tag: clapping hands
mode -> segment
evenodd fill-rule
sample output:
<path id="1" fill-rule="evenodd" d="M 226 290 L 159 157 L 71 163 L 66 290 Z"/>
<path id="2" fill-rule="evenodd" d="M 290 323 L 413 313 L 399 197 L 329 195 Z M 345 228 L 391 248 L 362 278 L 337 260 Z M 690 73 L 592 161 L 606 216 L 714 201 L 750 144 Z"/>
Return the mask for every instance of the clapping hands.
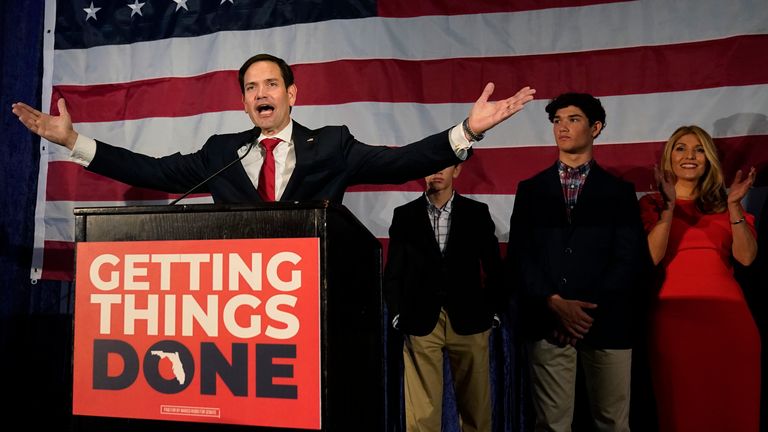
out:
<path id="1" fill-rule="evenodd" d="M 658 165 L 654 165 L 654 177 L 659 190 L 666 207 L 669 208 L 674 205 L 676 197 L 675 182 L 676 184 L 677 179 L 676 175 L 672 171 L 666 170 L 662 170 Z"/>
<path id="2" fill-rule="evenodd" d="M 756 171 L 753 166 L 745 178 L 741 169 L 736 172 L 734 180 L 728 192 L 727 203 L 732 204 L 739 203 L 744 198 L 755 181 Z"/>

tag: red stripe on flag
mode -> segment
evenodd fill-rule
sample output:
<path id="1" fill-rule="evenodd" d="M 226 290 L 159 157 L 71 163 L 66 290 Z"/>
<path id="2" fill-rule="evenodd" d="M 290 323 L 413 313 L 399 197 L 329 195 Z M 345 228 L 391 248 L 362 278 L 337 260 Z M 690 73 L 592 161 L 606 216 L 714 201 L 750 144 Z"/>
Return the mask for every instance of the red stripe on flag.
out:
<path id="1" fill-rule="evenodd" d="M 164 192 L 141 188 L 131 186 L 85 170 L 79 165 L 73 162 L 58 161 L 49 163 L 48 184 L 46 190 L 46 200 L 51 201 L 123 201 L 172 199 L 178 196 Z"/>
<path id="2" fill-rule="evenodd" d="M 294 66 L 300 105 L 330 105 L 355 102 L 471 103 L 477 98 L 485 81 L 496 82 L 496 97 L 510 96 L 525 84 L 537 88 L 537 99 L 547 99 L 573 89 L 602 96 L 642 94 L 768 83 L 768 57 L 754 54 L 768 46 L 768 35 L 751 35 L 703 42 L 570 53 L 510 57 L 468 58 L 415 61 L 387 59 L 347 60 Z M 74 122 L 102 122 L 153 117 L 175 117 L 210 112 L 242 110 L 242 100 L 233 71 L 222 71 L 191 78 L 169 78 L 118 84 L 83 86 L 59 85 L 54 88 L 51 111 L 56 112 L 56 101 L 63 95 L 66 99 Z M 473 85 L 467 85 L 465 77 L 472 77 Z M 422 81 L 413 77 L 429 77 Z M 734 65 L 724 69 L 721 64 Z M 328 85 L 340 82 L 344 85 Z"/>
<path id="3" fill-rule="evenodd" d="M 74 270 L 74 249 L 75 243 L 71 242 L 57 241 L 53 241 L 45 240 L 44 245 L 43 261 L 44 265 L 41 278 L 45 280 L 73 280 Z"/>
<path id="4" fill-rule="evenodd" d="M 569 7 L 577 7 L 610 3 L 619 3 L 627 1 L 611 0 L 511 0 L 504 1 L 494 0 L 475 0 L 467 1 L 445 0 L 417 1 L 411 0 L 378 0 L 378 16 L 401 18 L 434 15 L 452 15 L 525 11 Z"/>
<path id="5" fill-rule="evenodd" d="M 477 149 L 471 159 L 465 162 L 460 176 L 455 183 L 458 190 L 464 194 L 515 194 L 519 182 L 536 174 L 554 163 L 557 158 L 557 151 L 553 143 L 552 147 L 532 147 L 485 149 Z M 653 181 L 652 166 L 658 163 L 664 143 L 660 142 L 619 144 L 604 144 L 595 146 L 594 158 L 601 166 L 616 175 L 635 184 L 637 192 L 646 192 L 651 190 Z M 729 185 L 737 169 L 748 170 L 747 160 L 756 167 L 768 167 L 768 135 L 745 136 L 715 139 L 720 154 L 721 164 Z M 407 183 L 407 188 L 395 185 L 366 185 L 356 186 L 348 190 L 357 192 L 366 191 L 399 190 L 416 191 L 424 190 L 423 180 Z"/>
<path id="6" fill-rule="evenodd" d="M 53 90 L 51 112 L 58 114 L 57 100 L 63 96 L 67 101 L 67 107 L 75 122 L 91 122 L 129 120 L 156 117 L 183 117 L 208 112 L 239 110 L 243 108 L 236 71 L 219 71 L 192 77 L 170 77 L 121 83 L 85 86 L 81 85 L 70 85 L 54 86 Z"/>
<path id="7" fill-rule="evenodd" d="M 557 157 L 556 147 L 529 147 L 477 149 L 473 157 L 466 163 L 456 184 L 458 190 L 465 194 L 514 194 L 519 182 L 535 174 L 553 164 Z M 133 187 L 89 172 L 71 162 L 54 162 L 49 165 L 47 200 L 91 201 L 155 200 L 171 198 L 175 195 Z M 595 158 L 601 166 L 635 184 L 638 191 L 649 191 L 652 181 L 652 166 L 658 162 L 663 142 L 626 144 L 603 144 L 595 147 Z M 728 180 L 737 169 L 749 169 L 744 165 L 746 160 L 757 166 L 768 165 L 768 135 L 755 135 L 720 139 L 715 140 L 721 152 L 721 161 Z M 408 191 L 424 191 L 423 181 L 416 180 L 402 185 L 361 185 L 348 189 L 355 192 Z"/>

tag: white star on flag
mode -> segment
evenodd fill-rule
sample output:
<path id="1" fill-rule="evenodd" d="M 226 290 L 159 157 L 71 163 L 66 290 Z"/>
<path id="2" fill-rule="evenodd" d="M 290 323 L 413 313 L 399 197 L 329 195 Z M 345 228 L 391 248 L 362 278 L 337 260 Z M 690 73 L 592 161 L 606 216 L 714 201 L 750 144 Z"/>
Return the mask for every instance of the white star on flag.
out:
<path id="1" fill-rule="evenodd" d="M 177 5 L 175 11 L 177 11 L 181 8 L 183 7 L 184 9 L 188 11 L 189 10 L 186 4 L 187 0 L 173 0 Z"/>
<path id="2" fill-rule="evenodd" d="M 92 1 L 89 8 L 84 8 L 83 10 L 87 13 L 86 20 L 86 21 L 91 18 L 92 18 L 97 21 L 96 12 L 98 11 L 102 8 L 98 7 L 94 7 L 94 5 Z"/>
<path id="3" fill-rule="evenodd" d="M 126 5 L 131 9 L 131 17 L 135 16 L 134 15 L 134 14 L 138 14 L 141 16 L 143 16 L 141 9 L 145 4 L 146 3 L 139 3 L 138 0 L 135 0 L 134 4 L 130 4 Z"/>

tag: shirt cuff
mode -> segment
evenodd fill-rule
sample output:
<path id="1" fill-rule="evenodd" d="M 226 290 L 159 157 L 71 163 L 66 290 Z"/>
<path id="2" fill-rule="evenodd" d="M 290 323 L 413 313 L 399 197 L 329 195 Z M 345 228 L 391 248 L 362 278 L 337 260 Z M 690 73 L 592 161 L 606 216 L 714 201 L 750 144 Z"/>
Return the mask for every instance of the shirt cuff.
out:
<path id="1" fill-rule="evenodd" d="M 468 150 L 472 147 L 472 143 L 465 137 L 463 129 L 460 123 L 450 130 L 449 135 L 449 140 L 450 144 L 456 155 L 460 160 L 466 160 L 468 156 Z"/>
<path id="2" fill-rule="evenodd" d="M 81 166 L 88 167 L 95 155 L 97 145 L 95 140 L 86 136 L 79 134 L 75 144 L 70 154 L 70 158 L 75 162 Z"/>

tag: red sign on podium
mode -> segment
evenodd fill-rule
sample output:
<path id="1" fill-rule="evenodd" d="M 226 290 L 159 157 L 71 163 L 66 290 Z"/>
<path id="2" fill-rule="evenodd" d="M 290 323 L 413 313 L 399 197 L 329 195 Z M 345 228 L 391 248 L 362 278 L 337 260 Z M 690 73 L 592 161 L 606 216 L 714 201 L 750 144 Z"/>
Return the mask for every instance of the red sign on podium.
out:
<path id="1" fill-rule="evenodd" d="M 118 242 L 89 242 L 77 244 L 73 414 L 84 415 L 221 423 L 311 429 L 320 429 L 320 370 L 319 239 L 313 238 Z"/>

